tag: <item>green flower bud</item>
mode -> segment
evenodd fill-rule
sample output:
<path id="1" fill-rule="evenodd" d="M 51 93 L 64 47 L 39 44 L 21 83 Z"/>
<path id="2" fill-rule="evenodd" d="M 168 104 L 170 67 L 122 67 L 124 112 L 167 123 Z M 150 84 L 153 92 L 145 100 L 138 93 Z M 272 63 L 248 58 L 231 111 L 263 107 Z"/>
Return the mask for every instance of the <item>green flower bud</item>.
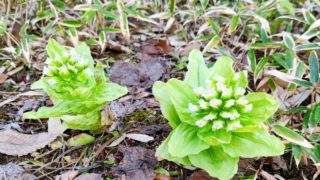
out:
<path id="1" fill-rule="evenodd" d="M 225 122 L 221 120 L 216 120 L 218 121 L 214 121 L 212 124 L 212 131 L 214 131 L 224 128 Z"/>

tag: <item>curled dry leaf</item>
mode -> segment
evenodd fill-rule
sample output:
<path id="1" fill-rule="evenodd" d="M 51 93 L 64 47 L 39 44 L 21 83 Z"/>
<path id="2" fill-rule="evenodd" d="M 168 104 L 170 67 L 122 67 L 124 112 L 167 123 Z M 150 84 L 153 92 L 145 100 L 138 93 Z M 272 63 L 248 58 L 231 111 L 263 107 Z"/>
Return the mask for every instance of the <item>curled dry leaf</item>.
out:
<path id="1" fill-rule="evenodd" d="M 26 134 L 22 134 L 13 130 L 9 129 L 0 132 L 0 153 L 11 155 L 21 156 L 26 155 L 46 146 L 47 145 L 53 141 L 60 135 L 64 132 L 66 128 L 62 125 L 59 118 L 51 118 L 48 122 L 48 132 L 30 135 Z"/>
<path id="2" fill-rule="evenodd" d="M 5 165 L 0 165 L 0 179 L 3 180 L 24 180 L 35 179 L 37 178 L 33 175 L 28 173 L 20 166 L 16 164 L 12 163 L 9 163 Z"/>

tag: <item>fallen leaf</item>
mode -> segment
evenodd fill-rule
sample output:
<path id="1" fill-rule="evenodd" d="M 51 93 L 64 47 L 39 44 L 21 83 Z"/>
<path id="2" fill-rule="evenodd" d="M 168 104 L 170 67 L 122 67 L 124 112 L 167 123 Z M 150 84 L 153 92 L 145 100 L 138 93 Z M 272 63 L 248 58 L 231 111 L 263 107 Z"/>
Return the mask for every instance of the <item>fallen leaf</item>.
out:
<path id="1" fill-rule="evenodd" d="M 260 175 L 267 180 L 276 180 L 276 178 L 274 176 L 263 170 L 261 170 Z"/>
<path id="2" fill-rule="evenodd" d="M 103 180 L 102 176 L 100 175 L 102 174 L 93 173 L 89 173 L 87 174 L 83 174 L 75 178 L 74 180 Z"/>
<path id="3" fill-rule="evenodd" d="M 169 176 L 162 174 L 157 174 L 154 178 L 154 180 L 171 180 L 173 179 Z"/>
<path id="4" fill-rule="evenodd" d="M 113 66 L 110 71 L 110 80 L 121 85 L 124 86 L 136 88 L 139 87 L 143 89 L 146 89 L 151 87 L 155 81 L 159 80 L 162 77 L 166 70 L 167 65 L 157 60 L 151 59 L 153 60 L 149 60 L 143 61 L 137 64 L 129 63 L 131 62 L 116 61 L 116 62 Z"/>
<path id="5" fill-rule="evenodd" d="M 273 162 L 272 167 L 274 170 L 278 170 L 281 169 L 285 171 L 288 171 L 288 168 L 286 162 L 284 158 L 279 156 L 275 156 L 277 157 L 273 157 L 272 160 Z"/>
<path id="6" fill-rule="evenodd" d="M 110 40 L 108 40 L 106 46 L 108 47 L 106 47 L 107 49 L 119 52 L 124 52 L 128 54 L 131 54 L 132 52 L 132 50 L 125 46 L 124 46 L 117 42 Z"/>
<path id="7" fill-rule="evenodd" d="M 153 137 L 143 134 L 132 133 L 130 134 L 126 134 L 126 137 L 134 140 L 146 143 L 146 142 L 153 141 L 154 139 Z"/>
<path id="8" fill-rule="evenodd" d="M 31 99 L 29 99 L 25 101 L 24 100 L 23 105 L 19 110 L 17 114 L 17 118 L 20 118 L 18 119 L 22 118 L 24 112 L 29 111 L 30 111 L 34 110 L 38 108 L 40 104 L 40 101 L 35 100 Z"/>
<path id="9" fill-rule="evenodd" d="M 43 92 L 35 91 L 28 91 L 17 95 L 2 102 L 0 102 L 0 107 L 1 107 L 11 102 L 16 100 L 17 99 L 22 96 L 40 96 L 45 94 Z"/>
<path id="10" fill-rule="evenodd" d="M 156 43 L 148 43 L 142 47 L 141 52 L 139 52 L 143 54 L 154 55 L 165 55 L 170 54 L 173 50 L 173 49 L 170 45 L 169 41 L 166 39 L 164 40 L 160 40 Z"/>
<path id="11" fill-rule="evenodd" d="M 71 180 L 75 178 L 79 173 L 79 171 L 75 170 L 72 170 L 68 171 L 60 175 L 55 176 L 55 180 Z"/>
<path id="12" fill-rule="evenodd" d="M 154 151 L 143 148 L 138 146 L 134 147 L 127 148 L 123 146 L 122 146 L 118 148 L 124 155 L 123 159 L 122 160 L 117 167 L 113 167 L 112 169 L 112 173 L 121 175 L 125 174 L 125 178 L 127 179 L 134 180 L 149 180 L 155 178 L 154 169 L 158 164 L 158 162 L 154 155 Z"/>
<path id="13" fill-rule="evenodd" d="M 125 134 L 121 135 L 118 139 L 115 140 L 109 145 L 106 147 L 114 147 L 120 144 L 125 138 Z"/>
<path id="14" fill-rule="evenodd" d="M 186 56 L 186 58 L 189 54 L 191 50 L 195 49 L 200 50 L 201 46 L 201 44 L 197 42 L 193 42 L 191 43 L 190 43 L 185 47 L 179 50 L 178 52 L 179 56 Z"/>
<path id="15" fill-rule="evenodd" d="M 9 163 L 5 165 L 0 165 L 0 179 L 3 180 L 23 180 L 36 179 L 36 176 L 32 175 L 33 174 L 26 173 L 24 169 L 18 165 L 13 163 Z"/>
<path id="16" fill-rule="evenodd" d="M 172 27 L 174 22 L 175 22 L 175 18 L 173 17 L 171 17 L 167 22 L 166 26 L 164 28 L 164 32 L 166 32 Z"/>
<path id="17" fill-rule="evenodd" d="M 192 174 L 189 178 L 189 180 L 213 180 L 213 178 L 208 175 L 209 174 L 203 171 L 197 171 L 193 173 Z"/>
<path id="18" fill-rule="evenodd" d="M 253 174 L 253 170 L 257 163 L 256 163 L 254 159 L 245 158 L 241 158 L 239 159 L 238 168 L 238 172 L 243 173 L 252 172 Z"/>
<path id="19" fill-rule="evenodd" d="M 287 102 L 291 104 L 292 106 L 293 107 L 298 106 L 303 102 L 311 95 L 312 91 L 313 90 L 306 90 L 302 92 L 291 97 L 287 99 Z"/>
<path id="20" fill-rule="evenodd" d="M 129 134 L 123 133 L 119 138 L 114 141 L 109 145 L 107 146 L 109 147 L 113 147 L 119 145 L 125 138 L 129 138 L 134 140 L 146 143 L 147 142 L 154 140 L 154 138 L 150 136 L 143 134 L 131 133 Z"/>
<path id="21" fill-rule="evenodd" d="M 8 75 L 6 74 L 0 74 L 0 84 L 6 81 L 8 77 Z"/>
<path id="22" fill-rule="evenodd" d="M 111 107 L 105 107 L 105 108 L 101 110 L 101 125 L 104 126 L 110 126 L 115 120 L 115 118 L 110 108 Z"/>
<path id="23" fill-rule="evenodd" d="M 62 134 L 66 129 L 61 123 L 59 118 L 50 118 L 48 122 L 48 132 L 29 135 L 31 134 L 23 134 L 13 130 L 9 129 L 0 132 L 0 153 L 19 156 L 26 155 L 46 146 L 47 145 L 55 140 L 58 136 Z"/>

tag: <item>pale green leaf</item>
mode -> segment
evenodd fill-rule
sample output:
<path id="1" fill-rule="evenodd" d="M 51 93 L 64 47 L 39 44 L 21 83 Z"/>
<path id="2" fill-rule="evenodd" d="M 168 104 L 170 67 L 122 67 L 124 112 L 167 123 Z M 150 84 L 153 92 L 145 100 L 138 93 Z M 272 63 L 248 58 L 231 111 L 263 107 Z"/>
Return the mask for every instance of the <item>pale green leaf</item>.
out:
<path id="1" fill-rule="evenodd" d="M 244 97 L 249 101 L 249 104 L 252 104 L 252 111 L 247 113 L 243 113 L 240 117 L 241 121 L 248 121 L 252 122 L 256 124 L 259 124 L 267 119 L 276 112 L 279 106 L 279 104 L 274 98 L 274 97 L 266 93 L 260 92 L 256 92 L 258 93 L 250 93 Z"/>
<path id="2" fill-rule="evenodd" d="M 75 136 L 69 139 L 68 140 L 68 145 L 75 147 L 77 147 L 88 144 L 94 141 L 95 139 L 94 137 L 85 133 L 81 133 L 81 134 Z"/>
<path id="3" fill-rule="evenodd" d="M 255 72 L 256 66 L 256 60 L 255 51 L 252 49 L 250 49 L 247 54 L 247 56 L 248 62 L 251 68 L 251 71 L 254 72 Z"/>
<path id="4" fill-rule="evenodd" d="M 182 157 L 176 157 L 171 155 L 168 150 L 168 143 L 172 135 L 172 133 L 171 132 L 165 141 L 161 143 L 161 144 L 157 149 L 155 155 L 158 159 L 158 160 L 162 160 L 164 159 L 175 162 L 179 164 L 186 165 L 186 166 L 191 165 L 191 161 L 190 163 L 188 156 Z"/>
<path id="5" fill-rule="evenodd" d="M 215 131 L 212 131 L 210 126 L 209 129 L 202 129 L 199 131 L 198 132 L 198 137 L 202 140 L 208 144 L 212 145 L 213 146 L 217 145 L 222 144 L 230 143 L 232 137 L 231 132 L 229 132 L 224 129 L 219 130 Z"/>
<path id="6" fill-rule="evenodd" d="M 160 103 L 160 108 L 163 115 L 169 122 L 172 128 L 176 128 L 181 122 L 179 117 L 173 104 L 167 92 L 166 88 L 166 84 L 162 82 L 158 81 L 154 83 L 152 90 L 153 94 L 155 97 Z"/>
<path id="7" fill-rule="evenodd" d="M 209 70 L 206 65 L 201 52 L 198 50 L 192 50 L 189 55 L 189 60 L 188 67 L 187 65 L 188 70 L 186 74 L 185 79 L 184 81 L 190 85 L 192 87 L 196 87 L 205 86 L 205 80 L 208 79 L 209 74 Z"/>
<path id="8" fill-rule="evenodd" d="M 191 87 L 185 82 L 175 79 L 170 79 L 167 83 L 167 88 L 166 88 L 171 100 L 174 105 L 179 116 L 181 121 L 184 122 L 191 124 L 189 125 L 194 125 L 196 120 L 197 120 L 189 110 L 189 105 L 190 103 L 194 104 L 198 103 L 198 100 Z"/>
<path id="9" fill-rule="evenodd" d="M 319 82 L 319 62 L 317 54 L 315 51 L 312 51 L 309 57 L 309 61 L 310 73 L 310 82 L 313 82 L 311 83 L 315 84 Z"/>
<path id="10" fill-rule="evenodd" d="M 269 134 L 266 130 L 262 129 L 256 131 L 245 133 L 233 133 L 232 135 L 232 139 L 230 143 L 231 144 L 222 144 L 223 150 L 228 154 L 233 157 L 241 157 L 250 158 L 262 156 L 275 156 L 282 155 L 284 152 L 285 147 L 281 140 L 276 137 Z"/>
<path id="11" fill-rule="evenodd" d="M 229 27 L 229 32 L 231 33 L 235 31 L 238 25 L 240 18 L 240 16 L 238 15 L 236 15 L 232 17 Z"/>
<path id="12" fill-rule="evenodd" d="M 189 158 L 192 164 L 197 167 L 202 169 L 209 173 L 210 176 L 220 178 L 218 179 L 224 180 L 228 180 L 232 178 L 236 173 L 238 168 L 238 163 L 239 157 L 232 157 L 227 154 L 218 146 L 212 146 L 212 147 L 206 150 L 202 151 L 198 154 L 193 155 L 189 155 Z"/>
<path id="13" fill-rule="evenodd" d="M 71 129 L 84 130 L 98 131 L 101 127 L 101 122 L 100 111 L 92 111 L 84 114 L 70 115 L 63 115 L 61 118 L 66 126 Z"/>
<path id="14" fill-rule="evenodd" d="M 231 57 L 225 56 L 220 56 L 215 63 L 211 69 L 210 67 L 210 77 L 222 77 L 229 81 L 231 81 L 234 76 L 235 73 L 232 66 L 233 66 L 233 61 Z"/>
<path id="15" fill-rule="evenodd" d="M 198 130 L 198 128 L 194 126 L 191 126 L 185 123 L 181 123 L 178 127 L 173 130 L 171 138 L 169 139 L 168 146 L 168 150 L 171 155 L 175 157 L 184 157 L 188 155 L 197 154 L 202 151 L 209 148 L 210 146 L 211 145 L 205 143 L 205 142 L 198 138 L 197 134 Z"/>
<path id="16" fill-rule="evenodd" d="M 288 0 L 279 0 L 279 2 L 280 6 L 290 14 L 293 15 L 295 14 L 295 11 L 292 3 Z"/>

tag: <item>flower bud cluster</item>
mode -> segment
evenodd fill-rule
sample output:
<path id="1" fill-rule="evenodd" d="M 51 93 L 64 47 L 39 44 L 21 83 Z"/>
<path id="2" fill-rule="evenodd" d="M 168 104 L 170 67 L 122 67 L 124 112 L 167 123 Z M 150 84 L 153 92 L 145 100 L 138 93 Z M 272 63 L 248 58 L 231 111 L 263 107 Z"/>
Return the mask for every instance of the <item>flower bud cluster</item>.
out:
<path id="1" fill-rule="evenodd" d="M 196 115 L 202 116 L 202 118 L 196 121 L 195 125 L 201 128 L 207 126 L 211 126 L 212 131 L 215 131 L 224 128 L 229 131 L 242 127 L 241 123 L 238 119 L 241 115 L 241 113 L 246 113 L 252 111 L 252 104 L 249 104 L 244 95 L 246 90 L 238 87 L 236 88 L 232 86 L 232 82 L 227 83 L 223 77 L 217 77 L 207 81 L 207 87 L 199 87 L 192 89 L 198 98 L 198 102 L 194 104 L 190 103 L 189 106 L 189 110 Z M 237 79 L 237 73 L 234 78 L 235 82 Z"/>
<path id="2" fill-rule="evenodd" d="M 91 84 L 95 82 L 94 77 L 94 69 L 93 64 L 90 64 L 90 60 L 82 57 L 78 57 L 73 48 L 69 51 L 64 52 L 62 56 L 58 56 L 53 59 L 48 59 L 46 62 L 48 65 L 44 71 L 47 76 L 47 83 L 57 92 L 62 93 L 66 93 L 66 97 L 70 96 L 71 94 L 80 89 L 86 89 L 86 91 L 90 91 L 90 87 L 94 87 Z"/>

